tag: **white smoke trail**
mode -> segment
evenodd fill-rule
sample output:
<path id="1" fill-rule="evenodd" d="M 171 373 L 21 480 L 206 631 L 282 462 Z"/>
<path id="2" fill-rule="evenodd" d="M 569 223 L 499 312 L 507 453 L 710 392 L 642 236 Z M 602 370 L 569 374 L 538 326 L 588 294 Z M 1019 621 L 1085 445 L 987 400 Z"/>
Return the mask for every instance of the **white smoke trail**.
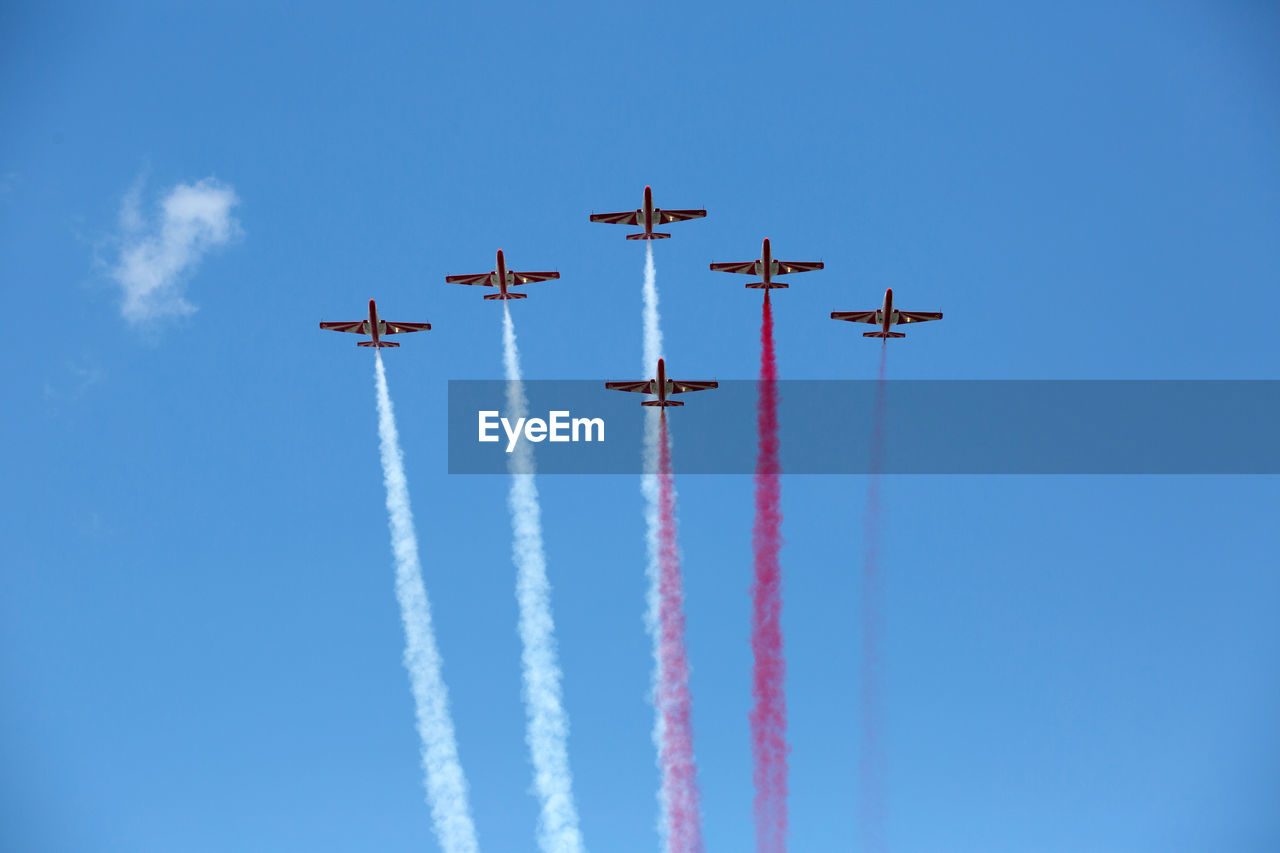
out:
<path id="1" fill-rule="evenodd" d="M 540 849 L 546 853 L 578 853 L 584 849 L 572 787 L 572 777 L 567 754 L 568 719 L 562 703 L 561 672 L 558 663 L 537 491 L 534 476 L 534 466 L 529 442 L 519 441 L 512 452 L 509 467 L 512 477 L 508 501 L 513 527 L 513 555 L 517 570 L 517 590 L 527 722 L 527 741 L 534 770 L 535 789 L 542 804 L 538 832 Z M 504 301 L 503 329 L 504 365 L 507 382 L 507 418 L 525 418 L 527 410 L 513 323 Z"/>
<path id="2" fill-rule="evenodd" d="M 651 241 L 646 241 L 646 256 L 644 272 L 643 299 L 643 371 L 655 370 L 657 360 L 662 357 L 662 346 L 663 342 L 658 309 L 658 296 L 656 286 L 656 274 Z"/>
<path id="3" fill-rule="evenodd" d="M 658 457 L 659 425 L 662 409 L 646 406 L 643 439 L 641 489 L 645 504 L 647 594 L 645 624 L 652 641 L 654 666 L 651 676 L 651 696 L 656 698 L 658 685 L 662 681 L 659 621 L 659 506 Z M 657 360 L 662 357 L 662 338 L 652 243 L 647 241 L 642 296 L 643 303 L 642 314 L 643 335 L 641 376 L 655 375 Z M 670 801 L 664 779 L 658 790 L 659 815 L 657 824 L 663 850 L 669 850 Z M 655 748 L 655 759 L 661 774 L 666 734 L 662 716 L 654 700 L 655 710 L 652 738 Z"/>
<path id="4" fill-rule="evenodd" d="M 650 582 L 646 623 L 650 633 L 655 638 L 655 662 L 658 658 L 656 654 L 658 598 L 657 591 L 658 563 L 658 499 L 657 458 L 660 409 L 656 407 L 646 407 L 644 413 L 646 417 L 644 426 L 641 489 L 645 500 L 646 538 L 648 555 L 647 572 Z M 644 271 L 642 322 L 643 332 L 641 377 L 656 375 L 656 363 L 662 356 L 662 337 L 656 285 L 656 273 L 651 242 L 646 242 L 646 255 Z M 658 740 L 659 732 L 655 730 L 655 745 Z"/>
<path id="5" fill-rule="evenodd" d="M 657 460 L 660 408 L 646 406 L 644 413 L 646 417 L 644 426 L 641 489 L 645 500 L 646 538 L 648 555 L 647 572 L 650 582 L 646 623 L 650 633 L 655 638 L 655 662 L 658 658 L 656 653 L 658 600 L 657 582 L 658 572 L 658 501 Z M 644 271 L 642 322 L 643 326 L 642 376 L 656 375 L 656 363 L 662 356 L 662 337 L 656 285 L 656 273 L 651 242 L 646 242 L 646 255 Z M 655 745 L 658 741 L 659 732 L 655 730 Z"/>
<path id="6" fill-rule="evenodd" d="M 478 845 L 468 802 L 467 783 L 458 758 L 456 739 L 448 707 L 448 693 L 441 674 L 441 660 L 434 638 L 430 607 L 423 582 L 402 453 L 380 352 L 375 362 L 381 457 L 392 545 L 396 567 L 396 590 L 407 642 L 403 658 L 410 677 L 427 795 L 438 840 L 444 853 L 476 853 Z"/>

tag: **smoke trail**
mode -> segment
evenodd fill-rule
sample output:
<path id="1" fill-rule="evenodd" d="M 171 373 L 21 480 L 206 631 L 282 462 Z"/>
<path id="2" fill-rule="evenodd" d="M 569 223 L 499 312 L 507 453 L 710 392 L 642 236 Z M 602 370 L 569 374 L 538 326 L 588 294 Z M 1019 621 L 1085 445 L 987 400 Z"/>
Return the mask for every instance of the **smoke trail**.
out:
<path id="1" fill-rule="evenodd" d="M 421 761 L 425 775 L 425 785 L 437 838 L 444 853 L 474 853 L 479 849 L 467 799 L 467 784 L 458 758 L 455 734 L 449 713 L 447 689 L 442 678 L 440 657 L 434 638 L 429 601 L 423 584 L 402 453 L 380 352 L 375 363 L 381 457 L 391 538 L 396 568 L 396 590 L 406 637 L 406 646 L 403 658 L 415 703 L 417 728 L 421 743 Z"/>
<path id="2" fill-rule="evenodd" d="M 658 606 L 657 625 L 658 671 L 655 699 L 660 731 L 659 760 L 663 772 L 661 799 L 665 808 L 666 849 L 671 853 L 700 853 L 703 849 L 699 793 L 693 747 L 688 657 L 685 646 L 685 624 L 682 583 L 669 438 L 664 414 L 659 416 L 658 465 Z"/>
<path id="3" fill-rule="evenodd" d="M 651 241 L 647 241 L 644 273 L 643 298 L 643 358 L 642 371 L 655 370 L 657 361 L 662 355 L 662 337 L 658 307 L 658 296 L 656 286 L 656 274 Z"/>
<path id="4" fill-rule="evenodd" d="M 670 466 L 671 437 L 661 408 L 645 407 L 642 490 L 645 501 L 648 588 L 645 625 L 653 641 L 654 667 L 651 686 L 655 711 L 653 737 L 661 779 L 658 792 L 659 812 L 658 827 L 663 849 L 671 853 L 702 851 L 701 816 L 693 752 L 688 660 L 684 645 L 683 593 L 676 527 L 676 492 Z M 652 244 L 647 242 L 644 273 L 642 322 L 643 326 L 642 375 L 650 375 L 663 352 Z"/>
<path id="5" fill-rule="evenodd" d="M 534 770 L 534 782 L 541 806 L 538 833 L 540 849 L 546 853 L 577 853 L 583 849 L 567 752 L 568 719 L 562 703 L 561 676 L 556 647 L 540 515 L 540 507 L 534 475 L 534 464 L 529 444 L 521 440 L 512 452 L 509 466 L 512 477 L 508 501 L 513 527 L 513 555 L 517 570 L 517 592 L 527 723 L 526 738 Z M 522 382 L 514 326 L 504 301 L 503 330 L 504 364 L 507 386 L 507 416 L 513 419 L 526 417 L 527 405 Z"/>
<path id="6" fill-rule="evenodd" d="M 659 408 L 646 406 L 643 413 L 645 418 L 643 437 L 641 490 L 645 500 L 648 593 L 647 597 L 646 626 L 654 642 L 655 671 L 653 675 L 655 690 L 659 675 L 657 668 L 660 657 L 658 653 L 658 533 L 659 529 L 657 468 L 658 464 Z M 662 338 L 656 286 L 656 275 L 651 242 L 646 242 L 646 255 L 644 272 L 642 320 L 643 332 L 641 376 L 647 376 L 656 369 L 657 360 L 662 357 Z M 655 748 L 661 749 L 661 715 L 655 718 L 653 737 Z M 660 793 L 661 826 L 666 827 L 666 805 L 662 803 Z"/>
<path id="7" fill-rule="evenodd" d="M 753 751 L 757 850 L 761 853 L 780 853 L 786 849 L 788 780 L 786 728 L 785 667 L 781 622 L 782 582 L 779 555 L 781 545 L 780 472 L 777 408 L 778 395 L 771 301 L 766 288 L 762 311 L 760 381 L 757 408 L 758 430 L 758 453 L 755 477 L 755 519 L 753 528 L 754 580 L 752 586 L 751 642 L 754 659 L 752 692 L 754 704 L 749 716 Z"/>
<path id="8" fill-rule="evenodd" d="M 883 461 L 887 341 L 882 341 L 874 403 L 867 499 L 864 520 L 864 560 L 862 578 L 862 743 L 860 767 L 862 850 L 880 851 L 885 849 L 885 807 L 884 798 L 885 760 L 881 739 L 880 639 L 882 628 L 881 603 L 881 577 L 879 558 L 882 524 L 880 473 Z"/>
<path id="9" fill-rule="evenodd" d="M 662 409 L 647 407 L 642 411 L 645 418 L 643 437 L 641 490 L 645 503 L 646 576 L 648 583 L 645 618 L 646 629 L 653 642 L 654 667 L 651 677 L 651 692 L 655 706 L 654 726 L 651 735 L 657 757 L 657 765 L 662 775 L 657 795 L 659 807 L 658 829 L 664 850 L 670 850 L 670 817 L 665 768 L 662 758 L 665 740 L 663 717 L 657 705 L 658 691 L 662 676 L 662 661 L 659 624 L 659 516 L 658 459 L 659 416 Z M 642 357 L 641 376 L 648 376 L 662 354 L 662 341 L 656 284 L 656 275 L 651 242 L 647 242 L 642 293 Z"/>

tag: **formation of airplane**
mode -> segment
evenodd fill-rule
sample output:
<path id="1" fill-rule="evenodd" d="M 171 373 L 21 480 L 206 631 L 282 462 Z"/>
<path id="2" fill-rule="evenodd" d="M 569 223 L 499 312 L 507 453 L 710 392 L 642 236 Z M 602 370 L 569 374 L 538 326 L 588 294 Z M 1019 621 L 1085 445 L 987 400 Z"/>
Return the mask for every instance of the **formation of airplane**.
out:
<path id="1" fill-rule="evenodd" d="M 882 328 L 878 331 L 864 332 L 862 336 L 887 339 L 905 337 L 905 333 L 889 331 L 895 325 L 929 321 L 942 319 L 942 312 L 912 312 L 900 311 L 893 306 L 893 289 L 887 287 L 882 308 L 871 311 L 845 312 L 831 312 L 831 319 L 878 325 Z"/>
<path id="2" fill-rule="evenodd" d="M 671 234 L 654 231 L 655 226 L 704 217 L 708 211 L 701 209 L 663 209 L 654 207 L 651 186 L 645 186 L 642 206 L 634 211 L 590 215 L 590 221 L 641 227 L 641 233 L 625 235 L 627 240 L 651 240 L 669 238 Z M 760 280 L 747 283 L 744 287 L 767 290 L 788 288 L 788 283 L 777 280 L 778 276 L 824 269 L 822 261 L 782 261 L 773 257 L 770 239 L 764 238 L 759 258 L 751 261 L 710 263 L 710 270 L 755 276 Z M 522 272 L 508 269 L 503 251 L 497 250 L 494 270 L 482 273 L 445 276 L 448 283 L 498 288 L 496 292 L 484 294 L 486 300 L 527 299 L 527 293 L 513 292 L 511 288 L 529 283 L 559 279 L 559 272 L 546 271 Z M 863 333 L 864 337 L 887 339 L 905 337 L 905 333 L 891 330 L 894 326 L 942 319 L 942 312 L 907 312 L 895 308 L 892 288 L 887 288 L 881 308 L 869 311 L 837 311 L 830 313 L 832 319 L 880 326 L 878 330 Z M 606 389 L 648 394 L 657 399 L 643 401 L 641 405 L 660 407 L 683 406 L 684 402 L 667 399 L 671 395 L 718 388 L 716 381 L 677 381 L 666 377 L 664 359 L 658 359 L 655 378 L 640 381 L 606 382 Z M 375 301 L 370 298 L 368 318 L 347 322 L 320 322 L 320 329 L 368 335 L 370 340 L 357 342 L 358 347 L 399 348 L 399 343 L 382 340 L 386 336 L 432 329 L 430 323 L 384 321 L 379 318 Z"/>
<path id="3" fill-rule="evenodd" d="M 664 359 L 659 358 L 657 364 L 656 377 L 648 380 L 634 381 L 609 381 L 605 383 L 605 389 L 653 395 L 658 399 L 642 401 L 641 406 L 669 407 L 685 405 L 683 401 L 675 401 L 667 399 L 668 394 L 678 394 L 718 388 L 718 381 L 679 381 L 668 378 L 665 371 Z"/>
<path id="4" fill-rule="evenodd" d="M 743 262 L 711 263 L 710 270 L 761 276 L 761 281 L 747 283 L 745 287 L 750 288 L 763 289 L 788 288 L 788 283 L 774 281 L 773 276 L 824 269 L 824 262 L 792 262 L 776 260 L 772 257 L 770 239 L 764 237 L 761 256 L 758 260 Z"/>
<path id="5" fill-rule="evenodd" d="M 636 210 L 616 213 L 590 214 L 590 221 L 614 224 L 622 224 L 643 227 L 643 233 L 626 235 L 627 240 L 649 240 L 669 238 L 670 234 L 653 231 L 655 225 L 664 225 L 674 222 L 706 217 L 706 209 L 660 209 L 653 206 L 651 186 L 645 185 L 642 207 Z"/>
<path id="6" fill-rule="evenodd" d="M 497 293 L 485 294 L 483 298 L 488 300 L 526 299 L 528 294 L 508 291 L 509 287 L 530 283 L 558 279 L 560 276 L 558 272 L 518 272 L 507 269 L 503 252 L 500 248 L 497 252 L 495 269 L 487 273 L 453 275 L 445 276 L 446 283 L 495 287 L 499 289 Z"/>
<path id="7" fill-rule="evenodd" d="M 357 347 L 392 348 L 399 347 L 400 343 L 381 340 L 381 336 L 430 330 L 432 325 L 428 323 L 383 321 L 378 317 L 375 299 L 369 299 L 369 314 L 367 319 L 347 322 L 320 322 L 319 327 L 324 330 L 353 333 L 372 336 L 370 341 L 357 341 Z"/>

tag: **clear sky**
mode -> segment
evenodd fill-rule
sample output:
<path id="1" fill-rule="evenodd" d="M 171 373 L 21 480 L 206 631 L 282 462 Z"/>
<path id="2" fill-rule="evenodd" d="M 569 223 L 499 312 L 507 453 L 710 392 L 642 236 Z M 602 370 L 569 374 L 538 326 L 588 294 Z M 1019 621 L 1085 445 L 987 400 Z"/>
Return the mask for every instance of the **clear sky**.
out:
<path id="1" fill-rule="evenodd" d="M 754 257 L 766 235 L 780 258 L 825 260 L 775 300 L 782 378 L 871 378 L 878 346 L 827 313 L 874 308 L 887 285 L 904 308 L 947 313 L 890 345 L 891 378 L 1276 378 L 1280 308 L 1280 12 L 1267 2 L 1153 2 L 929 4 L 352 4 L 3 4 L 0 22 L 0 304 L 4 308 L 0 596 L 0 848 L 49 851 L 434 850 L 402 651 L 378 455 L 371 354 L 316 321 L 358 319 L 372 296 L 386 318 L 435 324 L 386 356 L 437 630 L 480 842 L 487 851 L 533 850 L 535 813 L 524 734 L 505 477 L 446 475 L 444 392 L 448 378 L 501 378 L 499 307 L 443 276 L 488 270 L 500 246 L 516 268 L 561 270 L 513 308 L 528 378 L 639 378 L 642 245 L 586 215 L 637 206 L 645 183 L 661 205 L 710 209 L 655 246 L 668 359 L 681 373 L 749 379 L 757 373 L 758 294 L 706 264 Z M 889 847 L 909 851 L 1254 851 L 1280 849 L 1280 591 L 1276 477 L 896 477 L 885 482 L 885 736 Z M 641 498 L 636 477 L 544 477 L 540 485 L 579 812 L 588 848 L 619 853 L 657 848 Z M 856 850 L 860 567 L 864 477 L 790 477 L 782 484 L 794 850 Z M 750 850 L 749 664 L 750 478 L 722 476 L 679 481 L 696 741 L 709 851 Z M 128 307 L 119 282 L 146 285 L 126 254 L 141 244 L 182 283 L 184 301 Z M 159 205 L 177 186 L 203 187 L 182 222 L 163 232 Z"/>

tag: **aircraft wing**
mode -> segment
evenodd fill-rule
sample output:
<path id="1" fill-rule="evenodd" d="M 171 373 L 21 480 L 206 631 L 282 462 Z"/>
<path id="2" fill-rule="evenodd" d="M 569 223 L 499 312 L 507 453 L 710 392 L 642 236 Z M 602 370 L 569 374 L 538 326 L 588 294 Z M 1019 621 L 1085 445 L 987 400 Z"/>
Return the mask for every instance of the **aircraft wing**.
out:
<path id="1" fill-rule="evenodd" d="M 877 311 L 845 312 L 836 311 L 831 313 L 831 319 L 841 320 L 853 322 L 876 324 L 876 317 Z"/>
<path id="2" fill-rule="evenodd" d="M 798 262 L 776 261 L 779 267 L 778 274 L 786 274 L 810 271 L 820 270 L 824 268 L 824 262 Z"/>
<path id="3" fill-rule="evenodd" d="M 605 382 L 606 389 L 640 393 L 657 393 L 650 390 L 653 384 L 652 380 L 647 380 L 643 381 L 625 381 Z"/>
<path id="4" fill-rule="evenodd" d="M 414 332 L 430 330 L 432 324 L 428 323 L 406 322 L 398 322 L 384 321 L 386 329 L 383 334 L 389 335 L 394 334 Z"/>
<path id="5" fill-rule="evenodd" d="M 897 322 L 902 323 L 923 322 L 942 319 L 943 315 L 941 312 L 910 312 L 898 311 L 899 318 Z"/>
<path id="6" fill-rule="evenodd" d="M 697 391 L 714 389 L 718 388 L 718 381 L 676 381 L 672 380 L 673 387 L 670 393 L 683 393 Z"/>
<path id="7" fill-rule="evenodd" d="M 657 218 L 660 224 L 667 224 L 673 222 L 705 217 L 707 213 L 705 209 L 692 210 L 694 209 L 678 210 L 660 209 L 657 213 Z"/>
<path id="8" fill-rule="evenodd" d="M 347 332 L 359 334 L 365 334 L 364 329 L 365 321 L 345 322 L 325 322 L 323 321 L 318 324 L 321 329 L 342 332 Z"/>
<path id="9" fill-rule="evenodd" d="M 614 224 L 639 225 L 640 210 L 633 210 L 633 211 L 614 213 L 590 214 L 590 221 Z"/>
<path id="10" fill-rule="evenodd" d="M 516 284 L 523 284 L 558 279 L 560 276 L 558 272 L 512 272 Z"/>
<path id="11" fill-rule="evenodd" d="M 749 261 L 745 262 L 735 262 L 711 263 L 709 268 L 713 271 L 722 271 L 732 273 L 739 273 L 743 274 L 754 275 L 756 270 L 757 261 Z"/>
<path id="12" fill-rule="evenodd" d="M 493 286 L 490 278 L 492 273 L 480 273 L 478 274 L 450 275 L 445 278 L 446 283 L 452 283 L 468 285 L 478 285 Z"/>

